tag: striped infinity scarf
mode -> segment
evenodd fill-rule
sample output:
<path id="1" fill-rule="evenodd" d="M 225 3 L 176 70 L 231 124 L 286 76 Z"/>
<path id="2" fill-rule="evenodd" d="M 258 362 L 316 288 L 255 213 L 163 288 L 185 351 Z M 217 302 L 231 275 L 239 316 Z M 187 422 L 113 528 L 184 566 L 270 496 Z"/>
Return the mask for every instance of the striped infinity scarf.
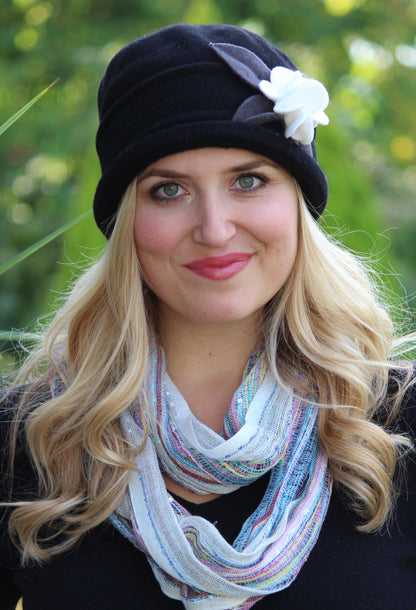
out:
<path id="1" fill-rule="evenodd" d="M 316 423 L 317 407 L 282 388 L 268 371 L 263 348 L 258 350 L 250 357 L 243 381 L 234 396 L 225 418 L 223 432 L 218 434 L 197 420 L 167 374 L 164 352 L 156 345 L 145 387 L 151 409 L 148 440 L 137 458 L 138 473 L 133 471 L 126 497 L 111 518 L 116 527 L 140 549 L 144 552 L 165 595 L 182 601 L 185 607 L 207 610 L 248 609 L 264 596 L 284 589 L 294 580 L 318 538 L 330 498 L 331 482 L 326 459 L 319 447 Z M 263 498 L 255 512 L 248 518 L 232 545 L 225 541 L 214 525 L 201 517 L 191 515 L 166 489 L 162 472 L 192 491 L 199 493 L 228 493 L 253 481 L 269 470 L 270 480 Z M 122 422 L 129 441 L 138 446 L 144 439 L 142 424 L 137 406 L 133 405 L 123 416 Z"/>

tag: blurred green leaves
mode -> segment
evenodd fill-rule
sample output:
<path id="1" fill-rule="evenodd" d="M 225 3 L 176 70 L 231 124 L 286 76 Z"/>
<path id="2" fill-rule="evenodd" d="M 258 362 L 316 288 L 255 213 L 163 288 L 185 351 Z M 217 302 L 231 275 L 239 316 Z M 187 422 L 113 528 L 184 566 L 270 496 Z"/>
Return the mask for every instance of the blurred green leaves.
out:
<path id="1" fill-rule="evenodd" d="M 12 259 L 0 265 L 0 275 L 1 275 L 44 246 L 79 222 L 84 217 L 91 214 L 91 210 L 67 223 L 14 256 Z M 24 115 L 30 108 L 44 96 L 59 79 L 57 79 L 28 102 L 0 126 L 0 136 Z M 16 341 L 23 341 L 38 340 L 39 336 L 34 333 L 30 333 L 19 331 L 4 331 L 0 330 L 0 340 L 11 342 Z M 23 213 L 27 213 L 25 204 L 20 204 L 20 206 L 16 206 L 15 210 L 16 214 L 15 222 L 19 223 Z M 62 172 L 62 167 L 58 165 L 55 169 L 55 174 L 59 176 Z M 16 211 L 20 208 L 20 212 Z"/>
<path id="2" fill-rule="evenodd" d="M 330 200 L 324 221 L 334 232 L 345 231 L 345 243 L 361 252 L 380 253 L 381 265 L 398 269 L 409 296 L 416 295 L 416 280 L 414 250 L 416 241 L 416 45 L 416 0 L 377 2 L 370 0 L 232 0 L 14 0 L 0 5 L 0 124 L 26 103 L 31 91 L 43 90 L 59 75 L 60 81 L 29 114 L 25 115 L 0 137 L 0 263 L 11 260 L 40 239 L 82 215 L 83 220 L 0 276 L 0 329 L 30 327 L 40 314 L 49 312 L 77 266 L 98 253 L 105 243 L 89 213 L 100 169 L 93 146 L 97 124 L 96 99 L 98 84 L 109 60 L 123 44 L 150 31 L 175 22 L 225 22 L 244 26 L 264 35 L 290 55 L 302 71 L 324 82 L 330 93 L 330 127 L 318 130 L 318 156 L 330 180 Z"/>

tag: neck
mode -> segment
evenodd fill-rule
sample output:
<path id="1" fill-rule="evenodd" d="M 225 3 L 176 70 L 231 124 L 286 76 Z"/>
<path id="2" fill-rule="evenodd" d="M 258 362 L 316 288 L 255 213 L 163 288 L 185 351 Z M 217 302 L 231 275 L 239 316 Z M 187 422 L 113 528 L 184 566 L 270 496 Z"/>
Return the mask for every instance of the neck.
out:
<path id="1" fill-rule="evenodd" d="M 201 421 L 218 432 L 222 430 L 224 417 L 234 393 L 241 383 L 244 369 L 251 353 L 259 340 L 259 316 L 237 322 L 218 324 L 202 324 L 182 319 L 171 311 L 168 316 L 160 315 L 160 338 L 165 351 L 169 376 L 181 392 L 195 416 Z"/>
<path id="2" fill-rule="evenodd" d="M 167 316 L 160 312 L 159 325 L 159 334 L 166 356 L 168 374 L 185 399 L 194 415 L 207 426 L 219 433 L 223 430 L 224 417 L 234 393 L 241 383 L 245 366 L 259 339 L 259 316 L 237 323 L 215 324 L 199 324 L 186 321 L 170 311 Z M 208 502 L 218 494 L 197 494 L 183 487 L 164 474 L 165 483 L 168 490 L 194 503 Z"/>

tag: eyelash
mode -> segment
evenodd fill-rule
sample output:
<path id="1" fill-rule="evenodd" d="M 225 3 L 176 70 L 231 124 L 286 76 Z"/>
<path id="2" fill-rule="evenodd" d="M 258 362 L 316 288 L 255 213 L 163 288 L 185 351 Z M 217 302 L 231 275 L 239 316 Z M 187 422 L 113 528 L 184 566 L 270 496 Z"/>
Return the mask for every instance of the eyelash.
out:
<path id="1" fill-rule="evenodd" d="M 258 180 L 261 182 L 256 186 L 249 188 L 235 188 L 236 191 L 242 193 L 251 193 L 256 192 L 261 189 L 265 187 L 269 181 L 264 175 L 256 173 L 248 173 L 240 175 L 236 180 L 235 184 L 240 180 L 246 178 L 253 178 Z"/>
<path id="2" fill-rule="evenodd" d="M 264 175 L 256 173 L 246 173 L 238 176 L 235 181 L 233 186 L 233 190 L 242 194 L 253 193 L 265 187 L 269 181 Z M 168 181 L 157 184 L 151 189 L 150 194 L 152 198 L 158 201 L 174 201 L 180 199 L 186 193 L 186 189 L 179 184 L 173 181 Z M 179 190 L 185 191 L 180 194 L 169 197 L 160 194 L 159 191 L 165 187 L 170 185 L 177 186 Z M 237 182 L 245 178 L 253 178 L 260 181 L 260 183 L 250 188 L 236 187 Z"/>
<path id="3" fill-rule="evenodd" d="M 158 191 L 164 187 L 171 185 L 175 185 L 184 192 L 185 190 L 181 185 L 173 181 L 168 181 L 161 183 L 157 184 L 151 189 L 150 194 L 152 198 L 158 201 L 173 201 L 179 199 L 183 194 L 170 197 L 159 194 L 158 195 Z"/>

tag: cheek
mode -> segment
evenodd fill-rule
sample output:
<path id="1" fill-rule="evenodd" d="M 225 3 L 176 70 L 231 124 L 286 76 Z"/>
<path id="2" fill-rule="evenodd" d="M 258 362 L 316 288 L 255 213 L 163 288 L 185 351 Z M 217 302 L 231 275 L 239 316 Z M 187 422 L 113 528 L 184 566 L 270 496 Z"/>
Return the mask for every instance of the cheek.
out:
<path id="1" fill-rule="evenodd" d="M 292 252 L 297 250 L 298 236 L 298 217 L 297 204 L 290 202 L 285 205 L 276 206 L 273 202 L 260 212 L 257 218 L 257 234 L 264 242 L 275 246 L 279 248 L 282 247 L 286 250 Z"/>
<path id="2" fill-rule="evenodd" d="M 168 253 L 172 249 L 174 240 L 174 235 L 172 231 L 172 227 L 156 214 L 148 213 L 142 211 L 136 212 L 134 222 L 134 239 L 136 251 L 139 258 L 144 254 L 161 255 Z"/>

